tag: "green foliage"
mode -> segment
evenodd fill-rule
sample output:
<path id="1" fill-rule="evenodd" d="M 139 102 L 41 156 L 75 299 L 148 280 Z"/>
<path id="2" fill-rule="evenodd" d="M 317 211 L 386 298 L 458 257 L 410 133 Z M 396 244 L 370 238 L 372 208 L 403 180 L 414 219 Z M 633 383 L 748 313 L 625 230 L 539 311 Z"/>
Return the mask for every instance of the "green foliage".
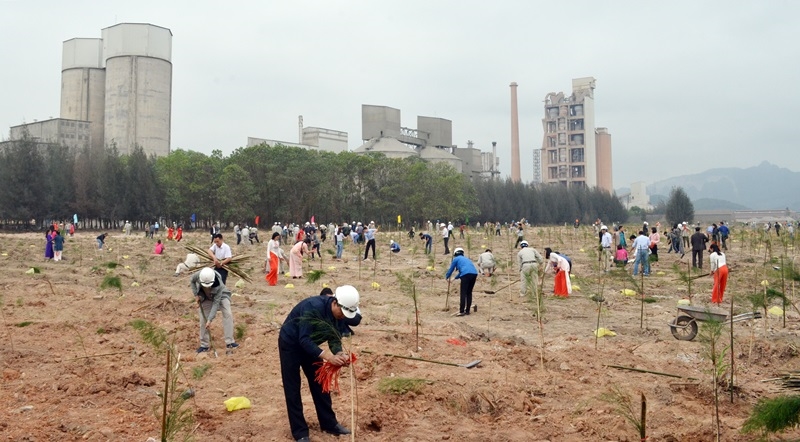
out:
<path id="1" fill-rule="evenodd" d="M 247 324 L 245 323 L 238 323 L 235 327 L 235 329 L 234 336 L 237 341 L 242 339 L 245 335 L 247 330 Z"/>
<path id="2" fill-rule="evenodd" d="M 762 399 L 755 405 L 750 415 L 742 427 L 742 432 L 747 433 L 760 432 L 765 436 L 769 433 L 776 433 L 800 425 L 800 396 L 778 396 L 780 397 Z"/>
<path id="3" fill-rule="evenodd" d="M 96 333 L 102 335 L 107 333 L 107 330 L 102 327 L 101 327 L 96 330 Z"/>
<path id="4" fill-rule="evenodd" d="M 102 265 L 110 269 L 115 269 L 117 268 L 119 264 L 115 262 L 109 262 Z"/>
<path id="5" fill-rule="evenodd" d="M 326 273 L 325 271 L 321 270 L 312 270 L 307 274 L 306 281 L 308 283 L 315 283 L 319 281 L 321 277 L 325 275 Z"/>
<path id="6" fill-rule="evenodd" d="M 690 221 L 694 220 L 694 206 L 686 193 L 682 187 L 676 187 L 671 190 L 669 198 L 666 203 L 665 212 L 665 216 L 669 224 L 672 225 L 679 223 L 685 220 Z"/>
<path id="7" fill-rule="evenodd" d="M 35 322 L 29 321 L 24 321 L 16 324 L 13 324 L 17 327 L 25 327 L 30 325 L 34 323 Z"/>
<path id="8" fill-rule="evenodd" d="M 103 280 L 100 287 L 102 289 L 113 288 L 117 288 L 121 294 L 122 288 L 121 278 L 118 276 L 106 275 Z"/>
<path id="9" fill-rule="evenodd" d="M 135 319 L 129 323 L 133 328 L 139 332 L 143 340 L 158 350 L 162 350 L 167 340 L 167 332 L 161 328 L 157 327 L 148 321 L 141 319 Z"/>
<path id="10" fill-rule="evenodd" d="M 410 392 L 421 393 L 423 385 L 433 383 L 425 379 L 394 377 L 386 377 L 379 380 L 378 389 L 381 393 L 387 394 L 402 395 Z"/>
<path id="11" fill-rule="evenodd" d="M 193 367 L 192 370 L 192 374 L 194 379 L 199 380 L 204 376 L 211 367 L 211 365 L 206 363 L 202 365 Z"/>

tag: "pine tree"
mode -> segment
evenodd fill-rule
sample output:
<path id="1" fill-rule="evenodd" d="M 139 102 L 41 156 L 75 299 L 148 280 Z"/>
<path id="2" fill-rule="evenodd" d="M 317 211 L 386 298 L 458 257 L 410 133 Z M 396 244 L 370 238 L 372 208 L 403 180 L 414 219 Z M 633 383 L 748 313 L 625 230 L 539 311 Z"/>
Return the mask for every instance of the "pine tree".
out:
<path id="1" fill-rule="evenodd" d="M 670 225 L 674 225 L 683 221 L 690 222 L 694 220 L 694 208 L 692 203 L 688 196 L 682 187 L 676 187 L 671 190 L 669 198 L 666 204 L 665 216 Z"/>

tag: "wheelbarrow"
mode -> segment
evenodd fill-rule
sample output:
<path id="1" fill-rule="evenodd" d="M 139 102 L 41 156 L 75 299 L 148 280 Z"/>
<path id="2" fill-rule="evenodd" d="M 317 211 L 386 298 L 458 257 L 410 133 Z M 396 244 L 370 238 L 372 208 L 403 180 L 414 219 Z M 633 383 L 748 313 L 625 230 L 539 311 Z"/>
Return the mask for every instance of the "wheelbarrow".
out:
<path id="1" fill-rule="evenodd" d="M 696 336 L 698 332 L 698 326 L 697 322 L 708 321 L 716 321 L 729 325 L 733 323 L 757 319 L 762 317 L 761 313 L 757 312 L 751 312 L 735 315 L 730 318 L 727 311 L 715 308 L 683 305 L 677 307 L 678 311 L 678 317 L 669 324 L 672 335 L 678 340 L 689 341 L 693 340 Z"/>

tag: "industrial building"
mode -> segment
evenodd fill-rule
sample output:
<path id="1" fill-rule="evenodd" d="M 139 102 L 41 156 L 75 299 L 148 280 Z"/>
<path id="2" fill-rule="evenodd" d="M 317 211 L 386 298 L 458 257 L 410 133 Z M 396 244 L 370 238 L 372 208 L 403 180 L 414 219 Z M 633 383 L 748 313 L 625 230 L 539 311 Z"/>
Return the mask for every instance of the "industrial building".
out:
<path id="1" fill-rule="evenodd" d="M 91 136 L 90 126 L 87 121 L 73 120 L 58 118 L 55 118 L 42 121 L 36 121 L 32 123 L 10 127 L 10 140 L 2 144 L 22 139 L 26 137 L 39 144 L 59 144 L 74 148 L 78 148 L 90 145 L 91 141 Z"/>
<path id="2" fill-rule="evenodd" d="M 27 133 L 40 138 L 77 146 L 81 140 L 95 148 L 115 145 L 121 154 L 127 154 L 137 145 L 142 147 L 146 154 L 168 155 L 170 150 L 172 66 L 172 34 L 169 29 L 146 23 L 122 23 L 101 30 L 102 38 L 73 38 L 63 42 L 62 55 L 61 96 L 60 119 L 26 124 L 12 128 L 10 140 L 17 139 L 15 134 Z M 70 132 L 73 124 L 88 128 L 89 135 Z M 73 140 L 72 135 L 85 137 Z"/>
<path id="3" fill-rule="evenodd" d="M 317 149 L 336 153 L 343 152 L 348 150 L 348 133 L 343 131 L 314 127 L 304 127 L 303 122 L 303 115 L 298 117 L 298 143 L 263 138 L 247 137 L 247 147 L 263 144 L 273 146 L 277 144 L 308 149 Z"/>
<path id="4" fill-rule="evenodd" d="M 645 210 L 650 210 L 654 207 L 650 203 L 649 196 L 647 193 L 647 187 L 644 181 L 631 183 L 630 191 L 626 194 L 618 195 L 617 198 L 628 211 L 635 206 Z"/>
<path id="5" fill-rule="evenodd" d="M 598 187 L 613 193 L 613 184 L 611 154 L 611 136 L 606 128 L 595 127 L 594 92 L 596 79 L 590 77 L 572 79 L 573 92 L 569 97 L 562 92 L 548 94 L 545 98 L 543 125 L 544 133 L 540 156 L 534 158 L 534 167 L 541 171 L 541 183 L 558 184 L 570 187 Z"/>
<path id="6" fill-rule="evenodd" d="M 496 145 L 488 158 L 484 159 L 483 152 L 474 148 L 472 142 L 468 142 L 468 148 L 459 148 L 452 143 L 452 121 L 443 118 L 418 116 L 416 128 L 402 127 L 401 122 L 401 110 L 386 106 L 370 105 L 362 105 L 362 137 L 364 144 L 353 151 L 362 155 L 371 152 L 379 152 L 390 158 L 403 158 L 416 156 L 430 162 L 449 164 L 455 169 L 471 178 L 492 177 L 499 173 L 497 166 Z"/>

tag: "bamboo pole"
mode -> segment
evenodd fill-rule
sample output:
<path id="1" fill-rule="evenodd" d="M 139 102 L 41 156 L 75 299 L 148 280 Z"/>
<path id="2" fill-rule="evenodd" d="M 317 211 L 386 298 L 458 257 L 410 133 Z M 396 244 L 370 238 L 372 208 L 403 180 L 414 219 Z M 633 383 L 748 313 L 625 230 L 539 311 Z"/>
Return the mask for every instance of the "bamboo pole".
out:
<path id="1" fill-rule="evenodd" d="M 683 376 L 667 373 L 629 367 L 614 365 L 610 365 L 606 364 L 605 367 L 631 371 L 649 374 L 652 374 L 669 377 L 683 379 L 696 380 L 694 381 L 700 380 L 696 378 Z"/>

